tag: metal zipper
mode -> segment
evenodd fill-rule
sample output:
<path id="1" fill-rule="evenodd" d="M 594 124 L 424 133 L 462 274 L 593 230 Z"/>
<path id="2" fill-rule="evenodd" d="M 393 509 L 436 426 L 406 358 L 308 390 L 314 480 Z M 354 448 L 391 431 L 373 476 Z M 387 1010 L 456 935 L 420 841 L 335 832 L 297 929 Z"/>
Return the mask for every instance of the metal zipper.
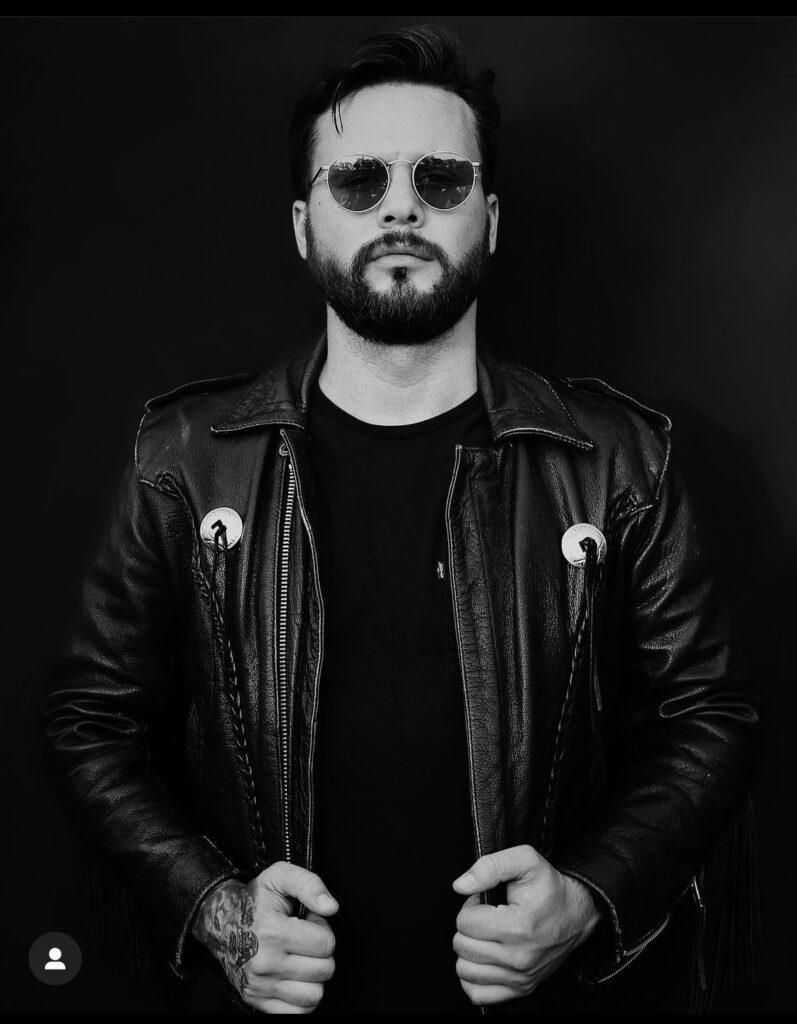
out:
<path id="1" fill-rule="evenodd" d="M 319 684 L 324 653 L 324 608 L 319 575 L 317 546 L 304 505 L 300 484 L 295 474 L 296 455 L 287 432 L 280 430 L 283 440 L 278 453 L 288 458 L 288 484 L 285 514 L 283 518 L 283 531 L 280 572 L 278 659 L 281 701 L 280 708 L 281 752 L 283 756 L 283 765 L 285 802 L 283 819 L 285 836 L 286 860 L 290 861 L 289 802 L 289 744 L 290 740 L 287 711 L 287 626 L 288 550 L 294 498 L 307 534 L 312 559 L 314 579 L 319 609 L 319 650 L 313 684 L 313 702 L 307 774 L 309 788 L 305 864 L 309 870 L 312 866 L 312 842 L 314 818 L 313 764 L 318 713 Z M 306 908 L 300 903 L 298 916 L 303 919 Z"/>
<path id="2" fill-rule="evenodd" d="M 455 452 L 454 467 L 446 499 L 445 516 L 449 569 L 449 577 L 454 616 L 454 624 L 465 708 L 466 732 L 468 753 L 471 806 L 477 860 L 481 858 L 483 850 L 476 808 L 475 782 L 474 778 L 471 727 L 468 698 L 463 667 L 463 657 L 459 615 L 455 592 L 454 579 L 453 546 L 450 512 L 454 488 L 458 473 L 463 446 L 456 443 Z M 483 1015 L 488 1012 L 486 1007 L 482 1005 L 479 1010 Z M 486 903 L 486 896 L 482 894 L 481 902 Z"/>
<path id="3" fill-rule="evenodd" d="M 701 991 L 705 992 L 708 988 L 705 958 L 705 943 L 706 909 L 698 884 L 696 874 L 691 880 L 689 888 L 698 908 L 697 943 L 696 955 L 697 961 L 698 978 Z"/>
<path id="4" fill-rule="evenodd" d="M 287 610 L 289 571 L 289 555 L 295 493 L 295 478 L 287 444 L 284 440 L 279 447 L 279 454 L 287 459 L 287 483 L 285 507 L 282 522 L 280 549 L 279 591 L 277 621 L 278 707 L 278 730 L 282 777 L 284 859 L 291 862 L 291 848 L 289 818 L 289 761 L 287 650 Z"/>
<path id="5" fill-rule="evenodd" d="M 599 984 L 609 980 L 614 977 L 627 967 L 633 960 L 637 958 L 652 941 L 663 931 L 670 919 L 671 914 L 668 914 L 658 928 L 652 933 L 630 950 L 622 952 L 623 961 L 617 968 L 607 975 L 598 979 L 595 983 Z"/>

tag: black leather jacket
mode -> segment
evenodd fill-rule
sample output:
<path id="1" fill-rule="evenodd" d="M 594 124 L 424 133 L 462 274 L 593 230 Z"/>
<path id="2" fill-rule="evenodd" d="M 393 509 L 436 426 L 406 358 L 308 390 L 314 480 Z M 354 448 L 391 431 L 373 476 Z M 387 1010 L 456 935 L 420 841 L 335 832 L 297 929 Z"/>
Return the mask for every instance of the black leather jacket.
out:
<path id="1" fill-rule="evenodd" d="M 475 856 L 525 842 L 592 888 L 608 922 L 609 939 L 579 976 L 591 984 L 624 968 L 660 933 L 684 893 L 699 895 L 699 872 L 749 787 L 758 722 L 755 698 L 731 678 L 725 625 L 686 491 L 670 455 L 670 420 L 593 378 L 550 381 L 479 344 L 478 382 L 492 429 L 492 446 L 455 449 L 446 507 L 448 566 L 466 713 Z M 313 867 L 313 759 L 324 643 L 324 612 L 313 531 L 315 495 L 308 456 L 307 399 L 325 358 L 325 337 L 265 373 L 194 383 L 148 401 L 106 532 L 86 578 L 82 608 L 67 648 L 51 669 L 41 707 L 49 779 L 95 848 L 108 858 L 153 921 L 174 972 L 185 978 L 203 953 L 189 931 L 203 894 L 225 877 L 250 878 L 276 859 Z M 596 525 L 606 539 L 605 557 L 574 566 L 563 556 L 562 535 L 577 522 Z M 208 544 L 199 534 L 207 512 L 232 507 L 243 521 L 242 538 L 232 547 L 218 528 Z"/>

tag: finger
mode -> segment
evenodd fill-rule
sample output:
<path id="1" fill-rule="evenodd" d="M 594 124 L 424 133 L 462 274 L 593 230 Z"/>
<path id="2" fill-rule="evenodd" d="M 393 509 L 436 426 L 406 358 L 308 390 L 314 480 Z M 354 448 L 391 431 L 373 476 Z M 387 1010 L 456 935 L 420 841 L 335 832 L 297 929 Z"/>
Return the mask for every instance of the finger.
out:
<path id="1" fill-rule="evenodd" d="M 290 954 L 282 961 L 280 972 L 284 978 L 289 980 L 324 984 L 333 977 L 335 969 L 335 960 L 331 957 L 325 958 Z"/>
<path id="2" fill-rule="evenodd" d="M 329 927 L 329 926 L 325 918 L 318 914 L 308 909 L 304 916 L 304 920 L 323 924 Z"/>
<path id="3" fill-rule="evenodd" d="M 274 863 L 257 877 L 261 894 L 272 894 L 285 908 L 286 913 L 292 909 L 292 899 L 297 899 L 307 907 L 308 911 L 312 910 L 325 917 L 337 912 L 338 904 L 320 877 L 316 874 L 289 862 L 281 861 Z"/>
<path id="4" fill-rule="evenodd" d="M 453 950 L 460 956 L 477 964 L 492 965 L 513 968 L 518 966 L 514 956 L 515 952 L 512 946 L 498 942 L 476 939 L 469 937 L 458 931 L 454 936 L 452 943 Z"/>
<path id="5" fill-rule="evenodd" d="M 456 961 L 455 968 L 456 972 L 461 981 L 466 981 L 473 985 L 488 986 L 503 986 L 512 989 L 515 995 L 530 991 L 528 976 L 521 972 L 494 965 L 477 964 L 461 957 Z"/>
<path id="6" fill-rule="evenodd" d="M 460 983 L 467 996 L 474 1005 L 489 1005 L 503 1002 L 517 998 L 517 993 L 504 986 L 489 986 L 475 985 L 461 979 Z"/>
<path id="7" fill-rule="evenodd" d="M 510 943 L 527 939 L 522 908 L 512 905 L 503 904 L 496 906 L 488 904 L 480 904 L 477 897 L 471 897 L 466 901 L 456 918 L 456 927 L 459 932 L 472 938 L 495 942 L 505 942 Z"/>
<path id="8" fill-rule="evenodd" d="M 500 883 L 515 880 L 530 880 L 543 864 L 548 863 L 531 845 L 525 844 L 487 854 L 477 860 L 470 869 L 453 883 L 456 890 L 461 893 L 477 893 L 486 891 L 495 887 Z"/>
<path id="9" fill-rule="evenodd" d="M 312 1011 L 320 1003 L 324 992 L 322 984 L 302 982 L 291 980 L 281 980 L 275 987 L 274 995 L 279 1000 L 300 1008 L 305 1012 Z"/>
<path id="10" fill-rule="evenodd" d="M 301 1007 L 273 998 L 267 999 L 255 999 L 250 1001 L 249 1004 L 261 1012 L 269 1014 L 305 1014 L 311 1011 L 306 1008 Z"/>
<path id="11" fill-rule="evenodd" d="M 288 954 L 296 954 L 310 957 L 327 958 L 333 955 L 335 948 L 335 939 L 334 934 L 326 922 L 321 923 L 293 918 L 284 918 L 281 933 L 281 949 Z"/>

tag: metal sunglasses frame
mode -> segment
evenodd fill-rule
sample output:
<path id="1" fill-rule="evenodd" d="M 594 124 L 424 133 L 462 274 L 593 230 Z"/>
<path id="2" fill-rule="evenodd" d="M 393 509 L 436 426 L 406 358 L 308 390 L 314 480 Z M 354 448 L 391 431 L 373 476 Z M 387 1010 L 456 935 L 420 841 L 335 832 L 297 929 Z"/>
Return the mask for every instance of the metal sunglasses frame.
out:
<path id="1" fill-rule="evenodd" d="M 345 154 L 337 158 L 328 165 L 321 165 L 316 172 L 310 183 L 310 189 L 316 184 L 319 174 L 325 171 L 325 177 L 321 180 L 326 182 L 328 191 L 335 204 L 350 213 L 358 214 L 370 212 L 380 205 L 389 192 L 392 181 L 390 168 L 396 163 L 406 163 L 411 165 L 411 178 L 413 189 L 421 202 L 430 208 L 438 212 L 451 212 L 462 207 L 468 200 L 473 192 L 477 181 L 481 176 L 481 162 L 471 160 L 463 154 L 454 151 L 444 150 L 436 150 L 423 155 L 414 162 L 406 159 L 397 159 L 390 161 L 385 161 L 378 157 L 367 153 L 359 153 Z M 418 165 L 426 158 L 440 153 L 455 156 L 472 165 L 474 172 L 473 182 L 467 196 L 455 206 L 444 208 L 434 206 L 422 198 L 415 183 L 415 171 Z M 366 157 L 382 164 L 385 168 L 387 176 L 387 187 L 376 203 L 364 210 L 352 210 L 339 203 L 333 194 L 329 184 L 328 172 L 332 166 L 342 160 L 357 157 Z"/>

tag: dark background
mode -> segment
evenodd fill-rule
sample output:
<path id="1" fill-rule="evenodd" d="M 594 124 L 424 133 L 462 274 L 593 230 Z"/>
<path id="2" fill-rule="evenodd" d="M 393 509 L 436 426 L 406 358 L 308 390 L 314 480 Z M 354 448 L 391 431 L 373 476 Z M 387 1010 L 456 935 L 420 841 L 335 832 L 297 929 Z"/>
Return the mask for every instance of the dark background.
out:
<path id="1" fill-rule="evenodd" d="M 797 324 L 797 21 L 785 18 L 609 17 L 5 18 L 0 23 L 3 83 L 3 422 L 5 627 L 3 689 L 3 1002 L 7 1009 L 84 1012 L 159 1010 L 173 994 L 168 979 L 136 984 L 127 961 L 90 937 L 80 910 L 77 839 L 44 785 L 35 715 L 41 679 L 68 626 L 86 559 L 103 521 L 110 488 L 130 448 L 145 400 L 189 380 L 253 369 L 323 324 L 323 308 L 294 249 L 283 139 L 292 102 L 307 82 L 369 32 L 425 20 L 452 25 L 479 61 L 495 67 L 504 116 L 497 191 L 502 199 L 499 247 L 480 306 L 480 329 L 494 347 L 548 375 L 595 375 L 667 413 L 732 607 L 738 643 L 767 699 L 765 757 L 758 792 L 765 933 L 764 977 L 723 1002 L 722 1009 L 793 1010 L 793 852 L 795 677 L 790 649 L 795 637 L 794 341 Z M 27 971 L 27 949 L 40 934 L 55 929 L 73 934 L 83 948 L 83 972 L 65 988 L 43 987 Z"/>

